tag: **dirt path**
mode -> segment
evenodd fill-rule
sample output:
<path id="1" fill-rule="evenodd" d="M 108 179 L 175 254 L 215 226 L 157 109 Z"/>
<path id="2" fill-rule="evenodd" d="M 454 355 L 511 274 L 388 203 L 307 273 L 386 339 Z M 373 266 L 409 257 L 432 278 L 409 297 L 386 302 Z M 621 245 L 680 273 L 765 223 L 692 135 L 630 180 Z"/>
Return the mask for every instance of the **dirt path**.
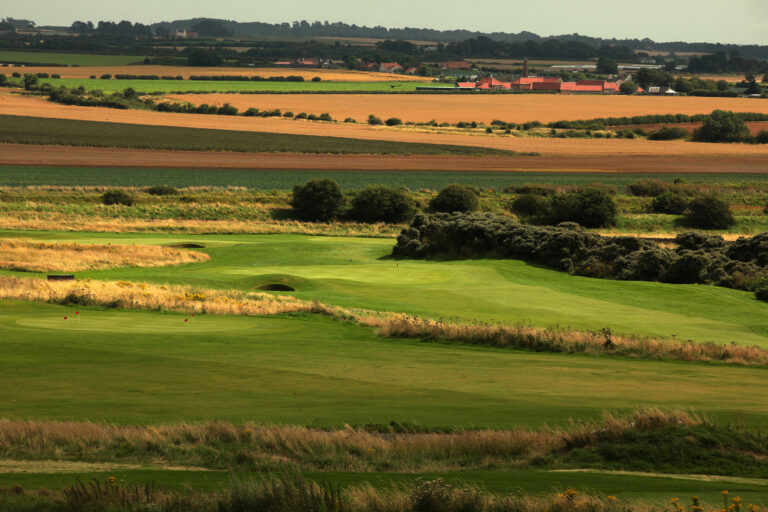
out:
<path id="1" fill-rule="evenodd" d="M 610 157 L 586 155 L 553 155 L 537 157 L 483 157 L 432 155 L 398 156 L 358 155 L 325 155 L 282 153 L 247 153 L 146 150 L 116 148 L 72 147 L 32 145 L 0 144 L 0 164 L 7 165 L 71 166 L 82 167 L 247 169 L 258 170 L 338 170 L 361 171 L 481 171 L 503 172 L 532 171 L 575 172 L 658 173 L 768 173 L 768 164 L 765 157 L 752 155 L 732 156 L 708 156 L 702 155 L 666 156 L 631 155 Z"/>

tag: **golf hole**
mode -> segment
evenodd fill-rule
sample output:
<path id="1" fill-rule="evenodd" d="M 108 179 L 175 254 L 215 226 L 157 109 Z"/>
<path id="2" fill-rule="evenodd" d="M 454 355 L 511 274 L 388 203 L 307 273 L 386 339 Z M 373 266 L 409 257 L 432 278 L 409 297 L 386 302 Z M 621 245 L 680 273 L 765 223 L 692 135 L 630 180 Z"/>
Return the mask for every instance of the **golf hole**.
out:
<path id="1" fill-rule="evenodd" d="M 258 287 L 259 290 L 268 291 L 295 291 L 295 289 L 289 285 L 278 283 L 271 283 L 269 284 L 265 284 Z"/>

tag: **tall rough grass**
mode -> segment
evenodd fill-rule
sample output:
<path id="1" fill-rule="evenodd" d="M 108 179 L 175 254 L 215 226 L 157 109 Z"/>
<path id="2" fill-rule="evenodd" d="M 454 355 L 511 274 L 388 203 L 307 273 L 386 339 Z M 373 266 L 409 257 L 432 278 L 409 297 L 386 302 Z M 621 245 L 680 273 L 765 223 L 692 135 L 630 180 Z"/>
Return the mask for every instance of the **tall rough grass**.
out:
<path id="1" fill-rule="evenodd" d="M 613 496 L 584 494 L 573 489 L 542 495 L 498 495 L 465 485 L 454 485 L 442 480 L 418 480 L 412 485 L 380 489 L 365 485 L 342 489 L 330 484 L 312 482 L 297 474 L 241 480 L 233 476 L 228 487 L 211 493 L 202 493 L 190 490 L 184 493 L 164 491 L 152 485 L 124 487 L 111 477 L 104 482 L 78 483 L 57 493 L 48 491 L 26 494 L 22 487 L 5 490 L 0 489 L 0 499 L 6 506 L 4 510 L 20 512 L 76 512 L 89 511 L 134 512 L 427 512 L 660 512 L 666 508 L 646 503 L 621 500 Z M 701 503 L 698 497 L 692 497 L 688 506 L 677 498 L 671 500 L 673 512 L 715 512 L 721 508 Z M 735 506 L 721 509 L 734 511 L 764 512 L 765 507 L 741 502 L 741 498 L 725 496 Z"/>
<path id="2" fill-rule="evenodd" d="M 60 243 L 14 239 L 0 239 L 0 268 L 11 270 L 71 272 L 119 267 L 150 267 L 175 265 L 208 261 L 211 257 L 204 253 L 154 245 L 111 245 Z"/>
<path id="3" fill-rule="evenodd" d="M 76 422 L 0 420 L 0 458 L 15 459 L 103 462 L 203 467 L 213 469 L 239 468 L 264 471 L 347 471 L 364 472 L 403 471 L 416 472 L 523 467 L 543 457 L 564 452 L 568 447 L 593 445 L 608 439 L 616 439 L 629 432 L 652 432 L 671 426 L 686 427 L 703 424 L 701 418 L 684 412 L 649 409 L 622 416 L 605 414 L 601 422 L 574 423 L 564 428 L 548 428 L 541 430 L 461 430 L 446 432 L 403 432 L 386 427 L 373 430 L 349 427 L 330 430 L 322 430 L 298 426 L 272 426 L 249 423 L 238 425 L 220 421 L 201 424 L 170 424 L 151 426 L 131 426 Z"/>

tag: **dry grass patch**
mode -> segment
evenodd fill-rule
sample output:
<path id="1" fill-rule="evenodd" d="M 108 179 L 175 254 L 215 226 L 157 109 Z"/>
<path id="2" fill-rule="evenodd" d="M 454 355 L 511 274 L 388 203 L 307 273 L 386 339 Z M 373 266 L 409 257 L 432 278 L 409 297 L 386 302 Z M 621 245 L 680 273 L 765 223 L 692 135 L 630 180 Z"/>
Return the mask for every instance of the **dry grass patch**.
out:
<path id="1" fill-rule="evenodd" d="M 175 248 L 151 245 L 98 245 L 70 243 L 60 243 L 14 239 L 1 239 L 0 244 L 0 268 L 10 270 L 43 272 L 47 271 L 66 272 L 74 272 L 86 270 L 98 270 L 119 267 L 155 267 L 204 262 L 210 259 L 209 255 L 196 251 L 181 250 Z"/>

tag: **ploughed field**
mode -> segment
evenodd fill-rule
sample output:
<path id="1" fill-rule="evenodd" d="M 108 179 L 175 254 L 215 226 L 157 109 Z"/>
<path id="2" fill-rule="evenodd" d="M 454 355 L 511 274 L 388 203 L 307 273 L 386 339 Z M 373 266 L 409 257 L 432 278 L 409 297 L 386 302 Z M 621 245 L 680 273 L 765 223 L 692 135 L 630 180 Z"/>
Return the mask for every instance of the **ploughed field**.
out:
<path id="1" fill-rule="evenodd" d="M 229 103 L 243 110 L 253 107 L 263 110 L 280 109 L 284 111 L 315 113 L 327 112 L 337 119 L 353 118 L 364 123 L 370 113 L 384 119 L 396 117 L 404 121 L 421 122 L 431 121 L 455 123 L 462 121 L 474 121 L 487 124 L 496 119 L 508 122 L 522 123 L 532 121 L 547 122 L 612 117 L 671 114 L 707 114 L 716 108 L 737 112 L 751 112 L 768 113 L 768 102 L 757 99 L 733 98 L 675 97 L 606 95 L 508 94 L 435 94 L 420 95 L 391 95 L 371 97 L 367 95 L 320 96 L 308 95 L 234 95 L 230 94 L 200 95 L 172 95 L 168 97 L 196 104 L 217 104 Z"/>

